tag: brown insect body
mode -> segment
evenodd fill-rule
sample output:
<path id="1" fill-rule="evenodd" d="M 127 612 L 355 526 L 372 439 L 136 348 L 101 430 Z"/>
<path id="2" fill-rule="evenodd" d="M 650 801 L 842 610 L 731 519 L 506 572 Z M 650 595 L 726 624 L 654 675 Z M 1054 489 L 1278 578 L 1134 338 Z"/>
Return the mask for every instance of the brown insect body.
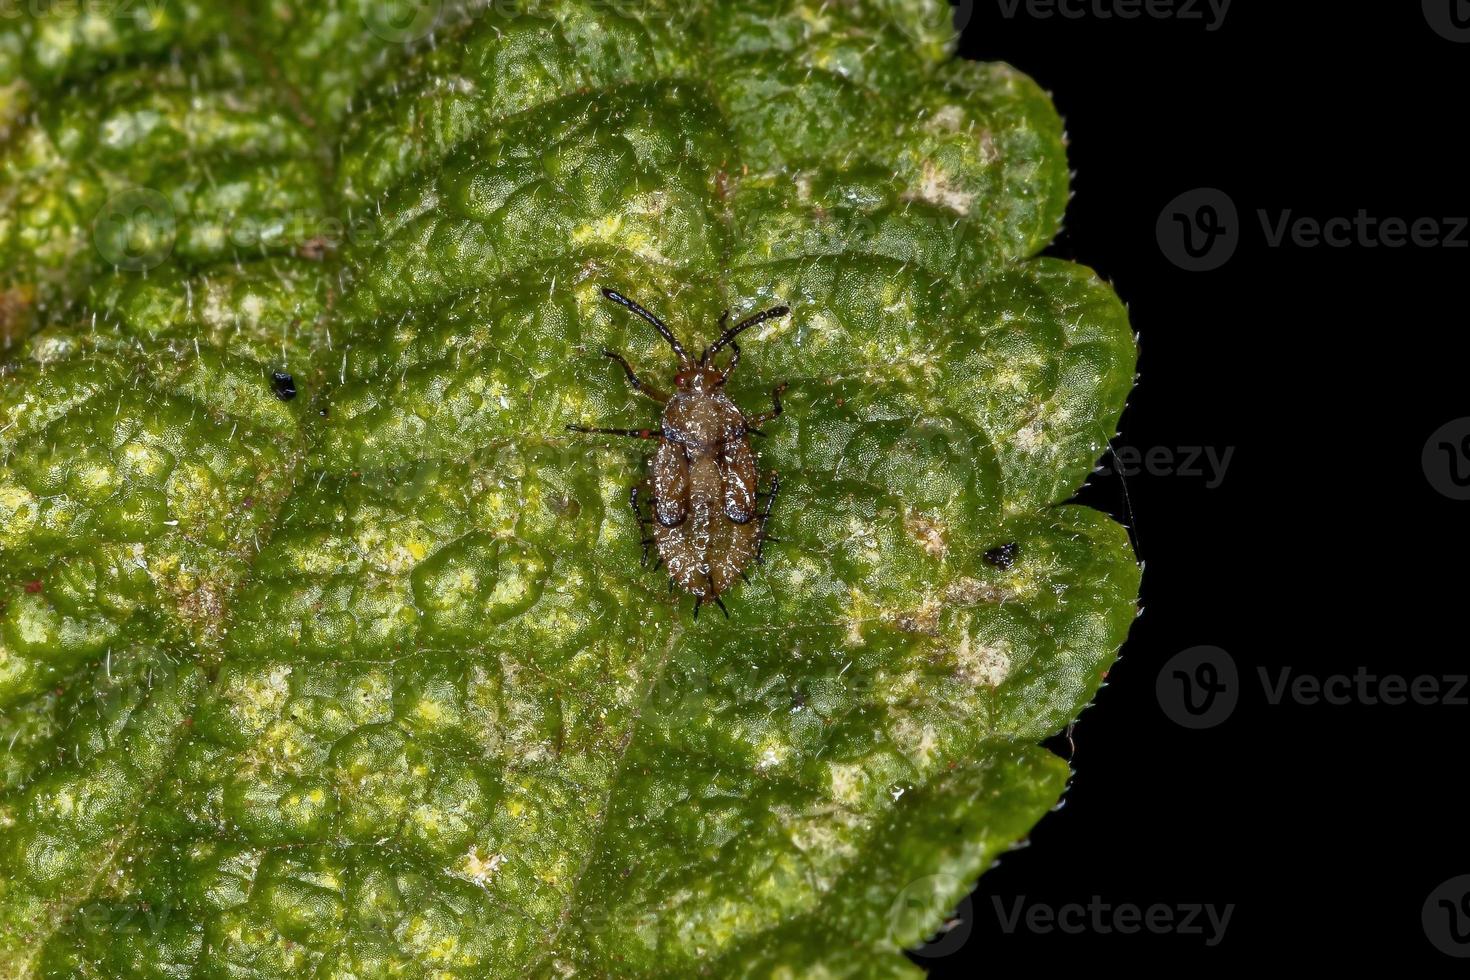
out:
<path id="1" fill-rule="evenodd" d="M 686 372 L 680 372 L 680 386 L 665 407 L 661 422 L 662 440 L 650 466 L 653 520 L 652 533 L 657 552 L 679 588 L 709 601 L 726 591 L 757 555 L 759 528 L 755 523 L 758 474 L 743 412 L 722 392 L 718 371 L 697 370 L 694 378 L 685 380 Z"/>
<path id="2" fill-rule="evenodd" d="M 752 561 L 761 561 L 766 525 L 780 481 L 773 472 L 763 511 L 759 506 L 759 470 L 749 440 L 761 424 L 781 414 L 780 395 L 784 384 L 773 391 L 773 410 L 749 419 L 722 390 L 741 355 L 734 338 L 744 330 L 790 311 L 784 306 L 765 311 L 729 329 L 695 361 L 689 356 L 665 324 L 642 307 L 611 290 L 603 290 L 608 299 L 633 311 L 655 326 L 681 360 L 672 395 L 666 395 L 644 383 L 621 355 L 605 350 L 604 355 L 621 363 L 632 386 L 664 407 L 658 431 L 568 426 L 573 431 L 622 435 L 659 441 L 649 468 L 650 517 L 644 518 L 640 504 L 641 485 L 633 487 L 629 499 L 639 521 L 653 530 L 643 543 L 645 560 L 650 543 L 669 572 L 672 585 L 695 596 L 695 616 L 702 601 L 715 601 L 729 616 L 721 598 Z M 723 370 L 713 367 L 711 357 L 728 345 L 733 358 Z M 728 312 L 721 319 L 722 329 L 728 321 Z"/>

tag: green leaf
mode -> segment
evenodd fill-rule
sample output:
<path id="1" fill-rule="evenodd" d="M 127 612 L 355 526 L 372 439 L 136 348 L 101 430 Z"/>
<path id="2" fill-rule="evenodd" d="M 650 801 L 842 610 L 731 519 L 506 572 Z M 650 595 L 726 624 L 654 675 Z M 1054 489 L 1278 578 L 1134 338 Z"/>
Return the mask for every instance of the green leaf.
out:
<path id="1" fill-rule="evenodd" d="M 1068 190 L 1062 127 L 1044 93 L 1012 68 L 951 60 L 947 4 L 531 0 L 511 5 L 167 1 L 99 12 L 62 5 L 0 23 L 0 745 L 0 975 L 21 977 L 292 976 L 912 976 L 902 951 L 935 930 L 997 854 L 1023 837 L 1064 791 L 1068 766 L 1037 744 L 1067 725 L 1093 697 L 1132 621 L 1139 575 L 1124 530 L 1100 514 L 1065 504 L 1107 445 L 1134 377 L 1134 342 L 1119 300 L 1088 270 L 1035 256 L 1057 232 Z M 640 532 L 625 500 L 642 467 L 640 445 L 568 435 L 567 422 L 646 426 L 656 417 L 600 350 L 617 349 L 654 379 L 672 371 L 667 350 L 647 326 L 600 298 L 615 286 L 660 311 L 691 346 L 713 338 L 719 313 L 789 303 L 793 314 L 750 331 L 731 395 L 754 412 L 787 380 L 786 411 L 756 448 L 783 479 L 766 560 L 728 600 L 733 618 L 689 617 L 689 601 L 635 566 Z M 274 372 L 290 373 L 299 396 L 278 398 Z"/>

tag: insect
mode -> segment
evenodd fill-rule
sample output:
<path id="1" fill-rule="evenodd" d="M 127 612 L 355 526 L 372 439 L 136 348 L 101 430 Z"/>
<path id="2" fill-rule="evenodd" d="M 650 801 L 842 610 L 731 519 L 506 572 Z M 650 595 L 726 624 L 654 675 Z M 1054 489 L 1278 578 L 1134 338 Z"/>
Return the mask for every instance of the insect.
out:
<path id="1" fill-rule="evenodd" d="M 297 391 L 294 379 L 289 373 L 278 371 L 272 371 L 272 386 L 276 397 L 283 401 L 288 401 L 296 397 Z"/>
<path id="2" fill-rule="evenodd" d="M 1008 570 L 1014 565 L 1020 550 L 1019 543 L 1011 542 L 985 551 L 983 558 L 986 563 L 1001 570 Z"/>
<path id="3" fill-rule="evenodd" d="M 601 353 L 621 365 L 632 387 L 663 407 L 658 429 L 627 429 L 568 425 L 569 430 L 582 433 L 618 435 L 658 442 L 646 481 L 632 487 L 628 500 L 641 527 L 652 529 L 642 541 L 645 565 L 652 545 L 670 574 L 670 590 L 681 588 L 695 597 L 694 612 L 696 619 L 702 603 L 712 600 L 728 618 L 729 612 L 721 598 L 752 561 L 762 562 L 764 543 L 776 540 L 765 531 L 779 488 L 779 474 L 769 473 L 769 491 L 760 493 L 757 462 L 748 437 L 763 434 L 759 427 L 783 414 L 780 396 L 787 386 L 781 383 L 772 391 L 772 410 L 748 418 L 723 391 L 742 353 L 735 338 L 745 330 L 790 313 L 788 306 L 777 306 L 730 326 L 728 310 L 719 318 L 720 337 L 694 360 L 663 321 L 634 301 L 613 290 L 603 289 L 603 296 L 649 322 L 670 345 L 680 364 L 671 395 L 645 383 L 622 355 L 607 349 Z M 722 370 L 712 360 L 726 346 L 732 354 Z M 643 514 L 643 493 L 650 497 L 648 517 Z"/>

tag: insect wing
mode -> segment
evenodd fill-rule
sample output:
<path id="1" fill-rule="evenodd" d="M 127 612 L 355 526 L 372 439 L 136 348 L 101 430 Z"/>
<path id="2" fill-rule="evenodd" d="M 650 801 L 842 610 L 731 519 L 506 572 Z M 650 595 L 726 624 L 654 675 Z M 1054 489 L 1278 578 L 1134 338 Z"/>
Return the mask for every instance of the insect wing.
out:
<path id="1" fill-rule="evenodd" d="M 681 445 L 666 440 L 661 442 L 652 462 L 651 479 L 653 502 L 653 512 L 656 520 L 665 527 L 673 527 L 682 524 L 687 519 L 690 484 L 688 461 L 685 450 Z"/>
<path id="2" fill-rule="evenodd" d="M 738 524 L 746 524 L 756 516 L 757 463 L 747 441 L 727 442 L 720 455 L 719 462 L 723 495 L 724 511 L 729 520 Z"/>

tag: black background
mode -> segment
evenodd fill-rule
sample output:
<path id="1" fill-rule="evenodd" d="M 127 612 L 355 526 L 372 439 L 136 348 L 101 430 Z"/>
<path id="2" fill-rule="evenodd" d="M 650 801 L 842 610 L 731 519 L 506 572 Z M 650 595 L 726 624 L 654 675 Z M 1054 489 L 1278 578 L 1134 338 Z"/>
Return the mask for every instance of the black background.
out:
<path id="1" fill-rule="evenodd" d="M 944 957 L 915 959 L 940 978 L 1011 966 L 1081 967 L 1113 962 L 1145 967 L 1235 965 L 1365 966 L 1386 961 L 1415 975 L 1462 972 L 1468 963 L 1439 953 L 1426 938 L 1420 910 L 1436 885 L 1470 870 L 1464 824 L 1466 707 L 1268 703 L 1257 669 L 1323 676 L 1368 670 L 1407 677 L 1470 673 L 1462 640 L 1467 504 L 1446 499 L 1426 479 L 1420 453 L 1435 428 L 1467 414 L 1466 232 L 1459 247 L 1270 247 L 1257 211 L 1305 217 L 1449 218 L 1470 213 L 1464 189 L 1470 47 L 1438 36 L 1417 1 L 1358 5 L 1237 0 L 1214 32 L 1202 20 L 1099 18 L 1039 18 L 996 0 L 958 4 L 965 56 L 1010 62 L 1049 89 L 1068 124 L 1074 195 L 1064 233 L 1047 253 L 1089 264 L 1117 287 L 1141 339 L 1140 379 L 1114 446 L 1168 449 L 1181 464 L 1190 446 L 1234 451 L 1219 487 L 1181 472 L 1096 475 L 1078 498 L 1130 525 L 1145 568 L 1141 616 L 1103 690 L 1067 739 L 1053 741 L 1076 771 L 1064 804 L 983 878 Z M 996 907 L 1025 903 L 1235 904 L 1223 941 L 1211 949 L 1201 936 L 1003 931 Z M 1203 643 L 1226 649 L 1240 669 L 1240 704 L 1221 726 L 1199 732 L 1175 725 L 1159 707 L 1154 682 L 1170 656 Z M 1183 272 L 1160 251 L 1155 221 L 1177 195 L 1203 186 L 1224 190 L 1240 211 L 1239 251 L 1216 272 Z"/>

